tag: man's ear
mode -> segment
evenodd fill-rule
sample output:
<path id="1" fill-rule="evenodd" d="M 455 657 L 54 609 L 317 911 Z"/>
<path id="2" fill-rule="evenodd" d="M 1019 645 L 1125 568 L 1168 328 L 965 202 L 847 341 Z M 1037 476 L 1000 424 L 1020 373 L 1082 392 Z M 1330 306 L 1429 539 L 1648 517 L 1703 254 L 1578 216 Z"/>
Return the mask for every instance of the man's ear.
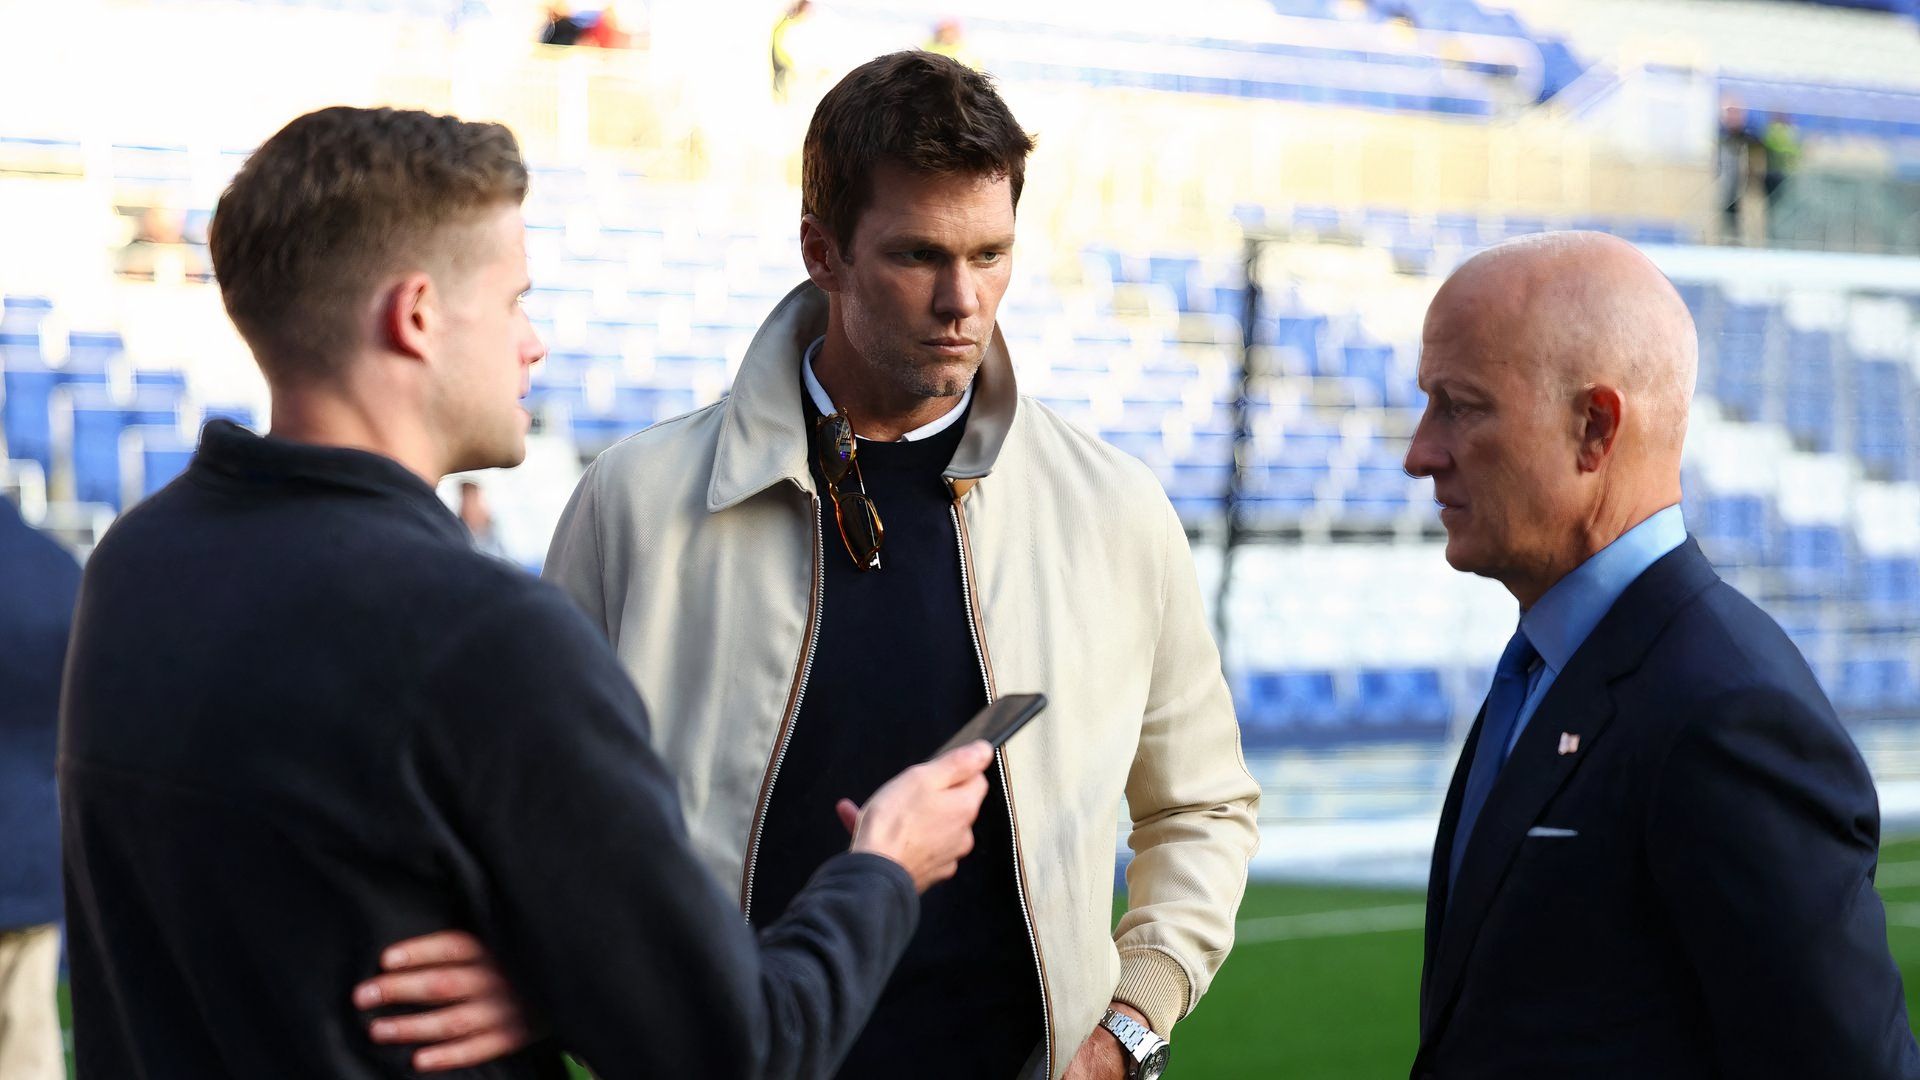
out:
<path id="1" fill-rule="evenodd" d="M 380 323 L 391 350 L 415 359 L 426 360 L 430 355 L 432 338 L 439 328 L 438 295 L 428 274 L 418 271 L 407 275 L 388 287 L 383 297 Z"/>
<path id="2" fill-rule="evenodd" d="M 840 291 L 839 272 L 845 261 L 834 234 L 814 214 L 803 215 L 801 226 L 801 248 L 804 264 L 813 283 L 822 290 L 831 293 Z"/>
<path id="3" fill-rule="evenodd" d="M 1612 386 L 1598 385 L 1586 389 L 1580 396 L 1580 441 L 1577 453 L 1577 462 L 1581 472 L 1596 472 L 1615 449 L 1623 418 L 1625 404 L 1622 395 Z"/>

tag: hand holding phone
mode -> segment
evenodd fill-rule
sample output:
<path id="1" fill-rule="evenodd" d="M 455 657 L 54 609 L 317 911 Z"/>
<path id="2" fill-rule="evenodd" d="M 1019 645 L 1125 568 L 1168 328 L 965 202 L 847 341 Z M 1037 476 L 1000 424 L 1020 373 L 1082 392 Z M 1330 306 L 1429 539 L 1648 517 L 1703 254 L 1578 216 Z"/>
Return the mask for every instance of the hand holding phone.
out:
<path id="1" fill-rule="evenodd" d="M 1003 695 L 978 713 L 931 756 L 935 758 L 971 741 L 984 740 L 997 750 L 1047 706 L 1046 695 L 1038 693 Z"/>

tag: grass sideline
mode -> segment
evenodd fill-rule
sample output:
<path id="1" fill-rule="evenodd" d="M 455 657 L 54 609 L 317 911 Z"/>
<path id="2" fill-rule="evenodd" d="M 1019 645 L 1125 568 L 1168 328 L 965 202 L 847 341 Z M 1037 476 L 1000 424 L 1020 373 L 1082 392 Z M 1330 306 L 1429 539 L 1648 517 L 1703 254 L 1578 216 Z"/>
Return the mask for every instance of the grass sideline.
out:
<path id="1" fill-rule="evenodd" d="M 1253 884 L 1240 911 L 1240 935 L 1232 955 L 1196 1012 L 1179 1026 L 1168 1080 L 1245 1080 L 1258 1077 L 1291 1080 L 1370 1080 L 1405 1077 L 1414 1052 L 1422 938 L 1423 896 L 1417 891 L 1289 885 Z M 1920 1017 L 1920 837 L 1902 837 L 1883 844 L 1878 882 L 1888 913 L 1890 949 L 1903 974 L 1910 1018 Z M 61 994 L 63 1023 L 68 1015 L 64 985 Z"/>

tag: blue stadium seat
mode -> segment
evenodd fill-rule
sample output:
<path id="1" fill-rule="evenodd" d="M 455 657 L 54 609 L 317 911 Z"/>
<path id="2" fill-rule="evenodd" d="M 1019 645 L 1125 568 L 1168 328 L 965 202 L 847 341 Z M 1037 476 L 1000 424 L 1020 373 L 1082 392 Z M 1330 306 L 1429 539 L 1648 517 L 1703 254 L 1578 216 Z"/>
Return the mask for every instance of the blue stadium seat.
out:
<path id="1" fill-rule="evenodd" d="M 1844 347 L 1830 332 L 1797 330 L 1789 331 L 1787 345 L 1787 366 L 1784 397 L 1784 419 L 1789 433 L 1801 448 L 1825 452 L 1833 450 L 1837 425 L 1836 351 Z"/>
<path id="2" fill-rule="evenodd" d="M 1162 432 L 1156 427 L 1144 430 L 1103 429 L 1099 433 L 1102 440 L 1130 455 L 1151 463 L 1164 457 Z"/>
<path id="3" fill-rule="evenodd" d="M 1777 539 L 1778 560 L 1789 595 L 1814 598 L 1843 594 L 1846 589 L 1848 554 L 1845 533 L 1841 527 L 1832 525 L 1789 525 L 1782 528 Z"/>
<path id="4" fill-rule="evenodd" d="M 1328 479 L 1329 471 L 1324 463 L 1317 466 L 1298 467 L 1280 466 L 1247 468 L 1242 473 L 1240 502 L 1236 510 L 1243 524 L 1254 527 L 1294 523 L 1316 506 L 1320 489 Z"/>
<path id="5" fill-rule="evenodd" d="M 1903 365 L 1898 361 L 1862 358 L 1854 367 L 1855 393 L 1853 397 L 1854 427 L 1853 450 L 1871 478 L 1886 480 L 1906 480 L 1912 475 L 1913 442 L 1908 411 L 1913 403 Z"/>
<path id="6" fill-rule="evenodd" d="M 1368 387 L 1373 395 L 1372 403 L 1387 404 L 1395 389 L 1393 375 L 1395 353 L 1392 344 L 1350 340 L 1343 348 L 1344 375 Z"/>
<path id="7" fill-rule="evenodd" d="M 1184 500 L 1191 502 L 1210 502 L 1216 507 L 1222 502 L 1232 475 L 1232 466 L 1225 464 L 1210 465 L 1174 464 L 1167 472 L 1165 486 L 1170 497 L 1177 502 Z"/>
<path id="8" fill-rule="evenodd" d="M 182 438 L 175 430 L 137 428 L 140 435 L 139 460 L 141 471 L 139 490 L 141 499 L 151 495 L 170 482 L 188 467 L 196 448 L 195 443 Z"/>
<path id="9" fill-rule="evenodd" d="M 1481 246 L 1483 242 L 1481 223 L 1476 215 L 1453 213 L 1436 214 L 1434 221 L 1433 236 L 1436 243 L 1463 248 L 1472 249 Z"/>
<path id="10" fill-rule="evenodd" d="M 58 387 L 105 383 L 105 375 L 97 372 L 76 371 L 71 368 L 49 369 L 37 364 L 10 362 L 0 376 L 0 386 L 4 386 L 4 400 L 0 402 L 0 425 L 5 427 L 7 455 L 12 458 L 37 461 L 44 472 L 51 472 L 53 465 L 52 429 L 50 407 L 53 392 Z"/>
<path id="11" fill-rule="evenodd" d="M 1299 736 L 1314 728 L 1323 733 L 1339 727 L 1346 717 L 1336 692 L 1334 673 L 1327 670 L 1251 671 L 1240 678 L 1240 717 L 1243 731 L 1251 743 L 1280 741 L 1290 735 Z"/>
<path id="12" fill-rule="evenodd" d="M 1746 332 L 1730 329 L 1736 322 L 1730 318 L 1727 324 L 1729 328 L 1719 339 L 1710 391 L 1729 415 L 1738 420 L 1753 421 L 1762 419 L 1765 388 L 1765 338 L 1762 332 Z M 1737 305 L 1729 305 L 1729 316 L 1733 315 Z"/>
<path id="13" fill-rule="evenodd" d="M 52 308 L 52 302 L 45 297 L 9 294 L 0 301 L 0 331 L 18 333 L 30 333 L 36 336 L 41 323 Z"/>
<path id="14" fill-rule="evenodd" d="M 1702 518 L 1698 537 L 1705 551 L 1717 564 L 1735 566 L 1758 565 L 1766 561 L 1769 549 L 1768 511 L 1764 499 L 1755 495 L 1710 495 L 1701 500 Z"/>
<path id="15" fill-rule="evenodd" d="M 1911 658 L 1905 655 L 1878 655 L 1866 654 L 1850 656 L 1843 662 L 1841 682 L 1836 703 L 1843 711 L 1877 712 L 1911 707 L 1920 697 Z"/>
<path id="16" fill-rule="evenodd" d="M 1869 605 L 1900 609 L 1920 609 L 1920 559 L 1894 556 L 1863 558 L 1859 565 L 1861 580 L 1861 599 Z"/>
<path id="17" fill-rule="evenodd" d="M 1376 728 L 1416 728 L 1439 729 L 1434 733 L 1443 733 L 1451 718 L 1451 706 L 1444 692 L 1440 671 L 1429 668 L 1364 668 L 1359 671 L 1357 683 L 1359 692 L 1356 713 L 1361 724 Z"/>
<path id="18" fill-rule="evenodd" d="M 1394 519 L 1406 513 L 1412 502 L 1413 481 L 1405 472 L 1401 462 L 1383 453 L 1372 453 L 1356 467 L 1354 480 L 1342 493 L 1343 511 L 1348 517 L 1364 521 L 1376 522 Z"/>
<path id="19" fill-rule="evenodd" d="M 132 426 L 148 426 L 177 430 L 179 422 L 178 393 L 170 388 L 138 390 L 130 397 L 120 398 L 104 386 L 80 385 L 72 389 L 72 461 L 75 499 L 105 504 L 117 510 L 124 508 L 121 462 L 121 434 Z"/>
<path id="20" fill-rule="evenodd" d="M 118 331 L 72 331 L 69 336 L 69 346 L 65 369 L 70 372 L 104 372 L 110 364 L 125 356 L 125 344 L 123 336 Z"/>
<path id="21" fill-rule="evenodd" d="M 1149 259 L 1148 276 L 1150 282 L 1166 287 L 1172 294 L 1180 311 L 1193 310 L 1193 284 L 1199 270 L 1199 260 L 1189 257 L 1154 256 Z"/>

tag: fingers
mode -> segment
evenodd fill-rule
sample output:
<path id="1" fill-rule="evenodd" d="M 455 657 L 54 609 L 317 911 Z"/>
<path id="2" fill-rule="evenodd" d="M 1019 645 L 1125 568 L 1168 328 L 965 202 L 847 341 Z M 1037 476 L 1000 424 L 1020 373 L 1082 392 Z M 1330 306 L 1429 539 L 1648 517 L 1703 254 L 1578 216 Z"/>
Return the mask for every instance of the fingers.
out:
<path id="1" fill-rule="evenodd" d="M 835 809 L 840 821 L 850 835 L 857 835 L 860 808 L 849 799 L 840 799 L 836 804 Z"/>
<path id="2" fill-rule="evenodd" d="M 984 775 L 976 775 L 953 789 L 956 797 L 970 810 L 965 817 L 965 823 L 969 825 L 976 819 L 980 808 L 989 789 L 989 783 Z"/>
<path id="3" fill-rule="evenodd" d="M 523 1049 L 531 1041 L 528 1032 L 522 1027 L 485 1032 L 467 1038 L 422 1049 L 413 1054 L 413 1067 L 422 1072 L 433 1072 L 477 1066 Z"/>
<path id="4" fill-rule="evenodd" d="M 381 963 L 384 970 L 393 971 L 447 964 L 478 963 L 489 957 L 485 946 L 469 932 L 458 930 L 446 930 L 408 939 L 390 946 L 382 952 Z"/>
<path id="5" fill-rule="evenodd" d="M 388 972 L 362 983 L 354 991 L 354 1003 L 363 1009 L 390 1004 L 412 1004 L 445 1005 L 491 994 L 505 996 L 506 990 L 504 982 L 496 971 L 486 965 L 440 967 L 421 971 Z"/>
<path id="6" fill-rule="evenodd" d="M 993 749 L 985 740 L 977 740 L 950 751 L 926 764 L 936 779 L 949 785 L 956 784 L 971 776 L 980 774 L 993 760 Z"/>
<path id="7" fill-rule="evenodd" d="M 503 998 L 487 998 L 426 1012 L 385 1017 L 373 1021 L 368 1028 L 373 1042 L 385 1044 L 415 1044 L 438 1043 L 465 1038 L 497 1029 L 504 1030 L 519 1023 L 516 1010 Z"/>

